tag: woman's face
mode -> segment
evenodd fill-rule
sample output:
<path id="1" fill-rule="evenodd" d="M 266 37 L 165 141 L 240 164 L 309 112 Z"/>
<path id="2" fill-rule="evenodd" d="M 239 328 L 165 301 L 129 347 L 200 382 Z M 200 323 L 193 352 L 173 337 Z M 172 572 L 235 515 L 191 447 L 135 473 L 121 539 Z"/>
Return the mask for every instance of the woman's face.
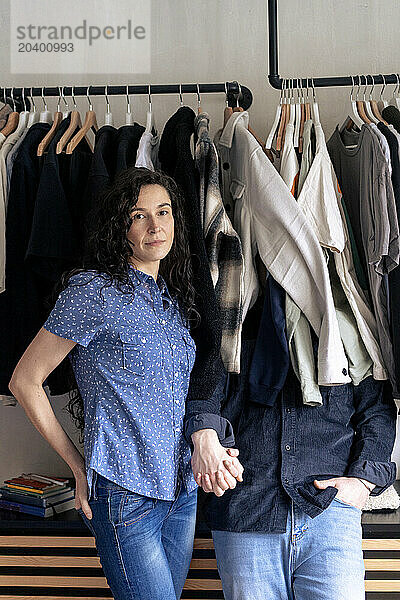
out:
<path id="1" fill-rule="evenodd" d="M 171 249 L 174 237 L 174 219 L 172 213 L 171 199 L 166 189 L 158 184 L 149 184 L 141 187 L 136 205 L 133 209 L 131 214 L 132 220 L 131 226 L 127 234 L 127 238 L 133 247 L 133 260 L 137 268 L 140 268 L 147 265 L 154 268 L 151 263 L 158 262 L 166 256 Z"/>

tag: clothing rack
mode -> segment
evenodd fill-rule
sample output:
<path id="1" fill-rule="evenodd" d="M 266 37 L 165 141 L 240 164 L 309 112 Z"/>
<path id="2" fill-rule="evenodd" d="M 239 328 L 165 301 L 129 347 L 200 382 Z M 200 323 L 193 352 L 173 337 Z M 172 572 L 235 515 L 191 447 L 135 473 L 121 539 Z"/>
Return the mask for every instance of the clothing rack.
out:
<path id="1" fill-rule="evenodd" d="M 316 87 L 353 86 L 356 84 L 366 85 L 379 84 L 391 84 L 395 83 L 400 84 L 400 79 L 398 74 L 393 74 L 385 75 L 379 74 L 377 75 L 365 75 L 328 77 L 308 78 L 297 78 L 291 79 L 291 87 L 297 88 L 302 87 L 306 88 L 311 86 Z M 277 8 L 278 0 L 268 0 L 269 45 L 269 73 L 268 78 L 271 85 L 276 89 L 282 89 L 283 82 L 288 80 L 279 76 L 278 63 L 278 27 Z"/>
<path id="2" fill-rule="evenodd" d="M 229 106 L 236 106 L 238 100 L 240 105 L 246 110 L 250 107 L 252 100 L 252 93 L 250 89 L 241 85 L 236 81 L 231 82 L 203 84 L 144 84 L 132 85 L 70 86 L 34 87 L 8 87 L 0 88 L 0 99 L 6 96 L 10 97 L 11 91 L 14 97 L 21 99 L 22 93 L 26 99 L 29 96 L 35 96 L 39 97 L 46 96 L 60 96 L 60 90 L 63 96 L 75 96 L 136 95 L 175 94 L 182 96 L 184 94 L 209 94 L 222 92 L 226 94 Z"/>

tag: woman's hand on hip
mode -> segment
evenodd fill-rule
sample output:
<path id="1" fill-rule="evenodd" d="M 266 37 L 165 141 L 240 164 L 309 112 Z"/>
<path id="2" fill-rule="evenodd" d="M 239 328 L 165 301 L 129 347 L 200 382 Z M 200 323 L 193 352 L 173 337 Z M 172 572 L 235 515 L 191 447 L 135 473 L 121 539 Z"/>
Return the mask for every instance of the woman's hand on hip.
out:
<path id="1" fill-rule="evenodd" d="M 212 429 L 203 429 L 192 434 L 192 438 L 194 445 L 194 450 L 191 461 L 194 477 L 199 486 L 201 486 L 206 493 L 213 492 L 218 496 L 222 496 L 227 489 L 234 489 L 238 481 L 243 481 L 242 474 L 244 470 L 237 457 L 239 453 L 238 449 L 226 448 L 220 444 L 216 431 Z"/>

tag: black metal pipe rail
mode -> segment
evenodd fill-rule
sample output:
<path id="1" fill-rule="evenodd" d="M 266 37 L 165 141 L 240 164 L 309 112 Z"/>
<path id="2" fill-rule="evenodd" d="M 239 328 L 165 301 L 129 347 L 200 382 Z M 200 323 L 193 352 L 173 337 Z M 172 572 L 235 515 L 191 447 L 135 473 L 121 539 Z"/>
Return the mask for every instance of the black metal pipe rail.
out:
<path id="1" fill-rule="evenodd" d="M 308 87 L 312 86 L 317 87 L 352 86 L 353 83 L 365 85 L 380 84 L 392 84 L 399 83 L 399 74 L 393 74 L 385 75 L 380 74 L 376 75 L 360 75 L 351 76 L 300 78 L 291 79 L 291 87 Z M 269 73 L 268 78 L 271 85 L 277 89 L 282 89 L 283 82 L 288 79 L 279 77 L 278 58 L 278 25 L 277 4 L 278 0 L 268 0 L 269 47 Z"/>
<path id="2" fill-rule="evenodd" d="M 11 96 L 11 90 L 14 97 L 21 97 L 23 92 L 25 97 L 32 96 L 38 97 L 45 96 L 60 96 L 60 89 L 65 96 L 83 96 L 116 95 L 131 95 L 178 94 L 198 94 L 227 93 L 228 101 L 229 105 L 235 106 L 238 98 L 240 106 L 246 109 L 252 104 L 252 94 L 250 89 L 241 85 L 236 81 L 223 83 L 191 84 L 158 84 L 116 85 L 65 86 L 27 87 L 8 87 L 0 88 L 0 99 L 4 98 L 4 94 L 9 97 Z"/>

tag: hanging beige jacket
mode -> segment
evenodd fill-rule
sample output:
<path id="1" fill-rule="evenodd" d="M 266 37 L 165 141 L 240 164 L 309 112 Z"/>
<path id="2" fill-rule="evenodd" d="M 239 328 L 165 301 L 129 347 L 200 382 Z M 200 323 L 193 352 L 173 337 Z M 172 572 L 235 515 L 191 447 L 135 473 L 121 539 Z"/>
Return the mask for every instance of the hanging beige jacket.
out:
<path id="1" fill-rule="evenodd" d="M 247 129 L 249 120 L 248 113 L 244 111 L 232 114 L 222 132 L 217 133 L 216 141 L 222 164 L 224 204 L 241 239 L 244 257 L 244 299 L 243 320 L 260 293 L 254 260 L 257 252 L 268 270 L 304 313 L 319 338 L 318 363 L 318 385 L 333 385 L 349 383 L 348 365 L 340 335 L 325 258 L 316 235 L 279 174 L 270 162 L 257 141 Z"/>

